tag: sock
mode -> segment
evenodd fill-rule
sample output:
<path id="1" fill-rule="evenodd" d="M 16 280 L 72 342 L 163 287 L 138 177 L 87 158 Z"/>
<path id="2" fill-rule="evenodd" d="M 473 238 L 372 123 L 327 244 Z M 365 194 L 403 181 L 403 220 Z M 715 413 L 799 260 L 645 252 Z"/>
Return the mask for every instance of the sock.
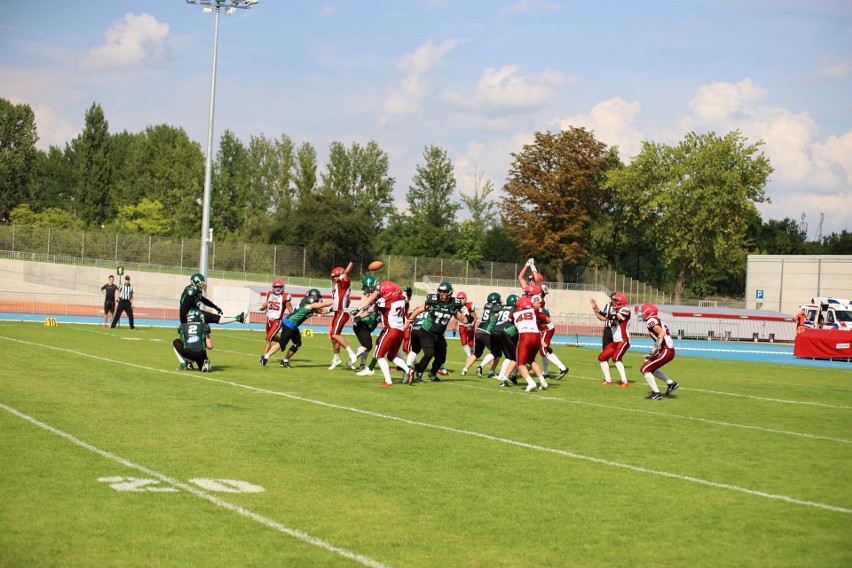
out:
<path id="1" fill-rule="evenodd" d="M 508 377 L 508 369 L 511 363 L 511 360 L 507 359 L 505 359 L 501 367 L 501 369 L 499 375 L 502 377 Z"/>
<path id="2" fill-rule="evenodd" d="M 612 382 L 609 366 L 607 361 L 599 361 L 600 365 L 604 375 L 605 381 L 609 383 Z"/>
<path id="3" fill-rule="evenodd" d="M 552 352 L 547 355 L 546 361 L 547 360 L 553 362 L 557 367 L 561 371 L 565 369 L 566 367 L 556 355 L 556 354 Z"/>
<path id="4" fill-rule="evenodd" d="M 660 379 L 665 381 L 668 385 L 674 382 L 671 378 L 666 375 L 661 369 L 658 369 L 653 372 L 654 376 Z"/>
<path id="5" fill-rule="evenodd" d="M 550 364 L 549 358 L 543 358 L 542 365 L 542 371 L 544 375 L 550 374 L 549 373 L 549 362 Z"/>
<path id="6" fill-rule="evenodd" d="M 494 360 L 494 356 L 492 353 L 488 353 L 482 360 L 479 366 L 479 367 L 483 369 Z"/>
<path id="7" fill-rule="evenodd" d="M 619 373 L 621 380 L 622 383 L 627 383 L 628 381 L 626 375 L 625 368 L 622 361 L 618 361 L 614 364 Z"/>
<path id="8" fill-rule="evenodd" d="M 653 392 L 658 393 L 659 391 L 653 374 L 649 372 L 645 372 L 644 376 L 647 382 L 651 388 Z"/>
<path id="9" fill-rule="evenodd" d="M 469 345 L 466 344 L 462 346 L 463 348 L 464 354 L 465 352 L 466 357 L 470 357 L 471 353 L 471 350 Z"/>
<path id="10" fill-rule="evenodd" d="M 374 357 L 371 361 L 368 367 L 371 371 L 374 371 L 375 368 L 377 363 L 377 359 Z"/>
<path id="11" fill-rule="evenodd" d="M 397 356 L 392 361 L 394 364 L 403 370 L 403 372 L 407 373 L 411 369 L 401 357 Z"/>
<path id="12" fill-rule="evenodd" d="M 348 347 L 347 345 L 346 350 L 349 355 L 350 360 L 355 359 L 356 355 L 354 351 L 353 351 L 349 345 Z"/>
<path id="13" fill-rule="evenodd" d="M 407 354 L 406 359 L 406 364 L 410 367 L 412 367 L 417 355 L 415 352 L 411 351 Z"/>
<path id="14" fill-rule="evenodd" d="M 378 365 L 381 371 L 384 378 L 384 383 L 391 383 L 393 382 L 390 375 L 389 365 L 386 359 L 384 358 L 378 360 Z M 373 363 L 371 361 L 371 366 Z"/>

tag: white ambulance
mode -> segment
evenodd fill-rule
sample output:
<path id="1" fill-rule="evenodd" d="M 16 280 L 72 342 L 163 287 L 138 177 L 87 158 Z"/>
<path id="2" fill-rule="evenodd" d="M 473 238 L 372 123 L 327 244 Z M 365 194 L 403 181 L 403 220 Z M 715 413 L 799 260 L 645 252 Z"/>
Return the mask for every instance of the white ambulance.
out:
<path id="1" fill-rule="evenodd" d="M 852 331 L 852 310 L 849 300 L 830 297 L 813 297 L 809 304 L 801 306 L 806 312 L 806 320 L 805 324 L 806 328 L 819 328 L 820 319 L 822 319 L 822 329 L 832 329 L 844 331 Z"/>

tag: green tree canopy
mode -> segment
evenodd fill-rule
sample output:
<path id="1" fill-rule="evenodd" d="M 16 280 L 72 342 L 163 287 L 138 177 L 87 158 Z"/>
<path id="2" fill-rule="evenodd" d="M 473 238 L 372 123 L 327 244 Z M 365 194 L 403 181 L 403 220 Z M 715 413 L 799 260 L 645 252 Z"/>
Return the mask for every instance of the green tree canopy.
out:
<path id="1" fill-rule="evenodd" d="M 37 154 L 35 147 L 38 138 L 36 130 L 34 113 L 28 104 L 14 105 L 7 100 L 0 98 L 0 220 L 7 220 L 13 208 L 26 201 L 30 195 L 30 182 L 34 175 L 33 170 Z"/>
<path id="2" fill-rule="evenodd" d="M 445 150 L 435 146 L 424 147 L 423 157 L 426 163 L 417 165 L 413 179 L 406 196 L 411 216 L 419 222 L 442 231 L 450 230 L 455 225 L 457 212 L 461 209 L 461 205 L 453 200 L 456 187 L 453 164 L 449 159 Z"/>
<path id="3" fill-rule="evenodd" d="M 699 275 L 706 267 L 711 266 L 742 270 L 747 252 L 745 238 L 750 219 L 756 214 L 755 204 L 765 200 L 764 187 L 772 168 L 768 160 L 760 151 L 761 142 L 749 145 L 738 130 L 721 137 L 712 132 L 701 135 L 691 132 L 675 147 L 644 141 L 642 149 L 629 166 L 610 172 L 608 183 L 618 192 L 623 202 L 636 204 L 639 219 L 649 221 L 649 232 L 645 237 L 655 243 L 665 262 L 676 274 L 675 301 L 680 302 L 688 275 L 695 275 L 697 282 L 704 279 Z"/>
<path id="4" fill-rule="evenodd" d="M 75 201 L 78 208 L 78 215 L 87 227 L 100 227 L 114 218 L 115 212 L 112 182 L 113 165 L 111 161 L 111 151 L 108 124 L 103 111 L 99 104 L 93 103 L 86 113 L 83 133 L 71 143 L 76 153 L 76 165 L 78 169 L 78 175 Z"/>

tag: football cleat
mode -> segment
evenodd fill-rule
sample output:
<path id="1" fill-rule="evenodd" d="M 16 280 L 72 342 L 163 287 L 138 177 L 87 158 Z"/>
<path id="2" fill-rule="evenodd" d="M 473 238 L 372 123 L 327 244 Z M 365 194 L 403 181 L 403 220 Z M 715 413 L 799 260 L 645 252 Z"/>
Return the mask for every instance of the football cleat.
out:
<path id="1" fill-rule="evenodd" d="M 346 364 L 348 368 L 354 370 L 355 368 L 355 363 L 357 359 L 358 358 L 351 358 L 347 360 Z"/>
<path id="2" fill-rule="evenodd" d="M 267 360 L 264 356 L 260 356 L 260 365 L 265 368 L 267 366 L 268 358 Z"/>
<path id="3" fill-rule="evenodd" d="M 466 376 L 468 372 L 467 369 L 463 369 L 460 371 L 460 375 L 462 376 Z"/>
<path id="4" fill-rule="evenodd" d="M 436 375 L 429 375 L 430 380 L 433 382 L 441 382 L 441 379 Z"/>
<path id="5" fill-rule="evenodd" d="M 649 401 L 650 400 L 661 400 L 663 395 L 659 392 L 653 392 L 647 397 Z"/>
<path id="6" fill-rule="evenodd" d="M 412 383 L 421 383 L 423 382 L 422 377 L 422 373 L 415 373 L 414 378 L 412 381 Z"/>
<path id="7" fill-rule="evenodd" d="M 388 383 L 383 381 L 381 384 L 382 387 L 390 387 L 394 386 L 394 383 Z"/>
<path id="8" fill-rule="evenodd" d="M 209 359 L 205 359 L 203 364 L 201 368 L 201 372 L 210 372 L 212 371 L 212 367 L 210 362 Z"/>
<path id="9" fill-rule="evenodd" d="M 187 365 L 183 364 L 182 364 L 176 369 L 179 371 L 184 371 L 189 370 L 189 367 Z"/>
<path id="10" fill-rule="evenodd" d="M 679 388 L 679 384 L 675 381 L 671 382 L 673 383 L 667 385 L 666 396 L 669 396 L 672 392 L 678 388 Z"/>
<path id="11" fill-rule="evenodd" d="M 478 366 L 477 369 L 477 376 L 481 377 L 483 374 L 483 370 L 481 366 Z"/>
<path id="12" fill-rule="evenodd" d="M 534 384 L 530 384 L 525 388 L 525 392 L 532 392 L 536 390 L 537 390 L 538 386 L 533 383 Z"/>
<path id="13" fill-rule="evenodd" d="M 497 374 L 493 371 L 490 371 L 488 374 L 488 378 L 497 378 Z"/>
<path id="14" fill-rule="evenodd" d="M 510 387 L 511 385 L 508 379 L 501 379 L 498 386 L 503 387 Z"/>
<path id="15" fill-rule="evenodd" d="M 289 361 L 285 360 L 281 360 L 280 365 L 283 368 L 291 368 Z"/>
<path id="16" fill-rule="evenodd" d="M 560 371 L 556 377 L 557 380 L 561 380 L 569 371 L 569 370 L 566 366 L 566 368 Z"/>
<path id="17" fill-rule="evenodd" d="M 236 321 L 240 323 L 246 323 L 247 315 L 245 312 L 243 312 L 236 316 Z"/>
<path id="18" fill-rule="evenodd" d="M 608 386 L 614 385 L 612 381 L 603 381 L 602 380 L 601 385 Z"/>
<path id="19" fill-rule="evenodd" d="M 361 376 L 371 376 L 375 374 L 375 371 L 368 368 L 366 368 L 362 370 L 357 372 L 356 375 Z"/>
<path id="20" fill-rule="evenodd" d="M 413 372 L 410 368 L 405 374 L 403 379 L 403 383 L 406 384 L 412 384 L 413 374 Z"/>
<path id="21" fill-rule="evenodd" d="M 630 383 L 628 382 L 621 382 L 617 385 L 620 387 L 629 387 L 630 385 Z"/>
<path id="22" fill-rule="evenodd" d="M 331 364 L 328 368 L 328 370 L 332 370 L 334 369 L 342 363 L 341 359 L 338 357 L 334 357 L 331 363 Z"/>
<path id="23" fill-rule="evenodd" d="M 444 376 L 449 376 L 450 374 L 448 371 L 443 368 L 442 368 L 437 371 L 437 374 Z"/>
<path id="24" fill-rule="evenodd" d="M 540 389 L 538 390 L 547 390 L 549 386 L 549 384 L 544 380 L 542 380 L 541 383 L 538 388 Z"/>

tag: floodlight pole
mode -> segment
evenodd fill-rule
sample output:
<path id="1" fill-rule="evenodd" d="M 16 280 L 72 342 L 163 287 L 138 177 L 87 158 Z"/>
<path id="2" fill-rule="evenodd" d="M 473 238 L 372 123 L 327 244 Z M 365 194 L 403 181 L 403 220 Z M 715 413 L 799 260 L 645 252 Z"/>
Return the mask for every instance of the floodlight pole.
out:
<path id="1" fill-rule="evenodd" d="M 236 8 L 249 9 L 258 0 L 186 0 L 187 4 L 201 5 L 204 12 L 214 12 L 215 16 L 210 98 L 208 125 L 207 147 L 202 205 L 202 216 L 201 241 L 199 263 L 199 272 L 207 277 L 208 269 L 209 247 L 212 240 L 212 231 L 210 227 L 213 147 L 215 99 L 219 26 L 220 10 L 225 7 L 227 15 L 233 14 Z"/>

